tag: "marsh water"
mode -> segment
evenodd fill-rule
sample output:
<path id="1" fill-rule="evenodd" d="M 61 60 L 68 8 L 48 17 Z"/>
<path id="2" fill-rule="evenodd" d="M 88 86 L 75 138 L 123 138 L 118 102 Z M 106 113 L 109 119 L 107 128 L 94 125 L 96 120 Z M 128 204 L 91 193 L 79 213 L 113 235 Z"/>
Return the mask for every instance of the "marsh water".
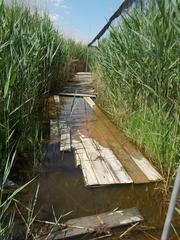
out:
<path id="1" fill-rule="evenodd" d="M 50 120 L 56 118 L 67 121 L 71 129 L 71 133 L 75 135 L 79 126 L 83 127 L 87 126 L 87 121 L 95 122 L 92 109 L 87 109 L 86 115 L 81 111 L 84 100 L 79 98 L 72 101 L 70 98 L 64 98 L 60 106 L 56 105 L 51 96 L 48 101 L 48 113 L 46 119 L 42 119 L 42 123 L 44 135 L 42 151 L 43 155 L 41 162 L 35 163 L 33 168 L 30 170 L 26 169 L 20 173 L 26 175 L 37 178 L 34 182 L 23 195 L 23 200 L 25 205 L 30 199 L 33 199 L 37 186 L 39 186 L 38 198 L 36 204 L 37 219 L 44 221 L 54 221 L 54 212 L 57 217 L 69 213 L 69 214 L 62 219 L 64 221 L 68 219 L 81 217 L 118 209 L 123 209 L 137 207 L 144 218 L 141 226 L 147 226 L 147 230 L 151 227 L 156 229 L 145 234 L 141 230 L 131 235 L 130 235 L 128 239 L 153 239 L 147 235 L 149 234 L 157 237 L 155 239 L 160 239 L 161 228 L 164 222 L 165 210 L 165 204 L 163 200 L 162 187 L 162 183 L 137 184 L 115 185 L 104 187 L 89 188 L 85 187 L 83 176 L 81 169 L 75 167 L 75 155 L 73 150 L 70 152 L 60 152 L 60 145 L 58 136 L 53 137 L 50 132 Z M 121 229 L 116 232 L 114 239 L 117 239 L 118 233 Z M 177 239 L 176 237 L 171 239 Z"/>

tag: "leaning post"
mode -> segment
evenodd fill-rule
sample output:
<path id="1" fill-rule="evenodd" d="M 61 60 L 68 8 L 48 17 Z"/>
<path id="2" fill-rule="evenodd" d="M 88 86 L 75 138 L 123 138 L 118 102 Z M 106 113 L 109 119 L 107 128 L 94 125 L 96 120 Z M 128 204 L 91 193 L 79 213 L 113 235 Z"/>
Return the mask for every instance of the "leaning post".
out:
<path id="1" fill-rule="evenodd" d="M 180 191 L 180 164 L 177 171 L 177 174 L 174 185 L 173 190 L 171 197 L 171 198 L 168 210 L 166 217 L 165 223 L 164 225 L 163 232 L 161 238 L 161 240 L 168 240 L 169 238 L 169 236 L 171 225 L 172 220 L 174 212 L 176 206 L 177 198 L 178 200 L 178 195 Z"/>

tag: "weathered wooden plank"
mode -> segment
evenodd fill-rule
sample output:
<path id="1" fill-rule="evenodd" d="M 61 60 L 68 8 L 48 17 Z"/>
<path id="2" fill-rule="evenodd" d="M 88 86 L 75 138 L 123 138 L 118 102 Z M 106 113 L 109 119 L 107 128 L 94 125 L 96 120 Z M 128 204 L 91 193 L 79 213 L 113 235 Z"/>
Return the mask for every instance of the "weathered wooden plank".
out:
<path id="1" fill-rule="evenodd" d="M 54 119 L 51 119 L 50 122 L 50 140 L 52 140 L 59 137 L 60 136 L 59 129 L 59 125 L 58 120 Z"/>
<path id="2" fill-rule="evenodd" d="M 77 82 L 73 83 L 68 83 L 68 85 L 62 89 L 69 89 L 73 88 L 82 89 L 86 89 L 89 90 L 87 89 L 94 90 L 92 86 L 93 85 L 88 84 L 90 83 L 83 82 L 82 84 L 82 82 L 78 83 L 80 82 Z"/>
<path id="3" fill-rule="evenodd" d="M 80 72 L 76 73 L 76 75 L 92 75 L 92 73 L 90 72 Z"/>
<path id="4" fill-rule="evenodd" d="M 68 134 L 61 134 L 60 147 L 60 151 L 71 151 L 70 135 L 70 133 L 66 133 Z"/>
<path id="5" fill-rule="evenodd" d="M 60 151 L 71 151 L 71 139 L 70 128 L 68 126 L 66 122 L 59 122 L 60 131 L 61 135 L 60 140 Z"/>
<path id="6" fill-rule="evenodd" d="M 118 130 L 110 121 L 104 114 L 96 105 L 92 99 L 88 97 L 84 97 L 85 100 L 89 105 L 95 112 L 97 116 L 101 118 L 102 124 L 104 121 L 104 124 L 108 127 L 109 131 L 109 135 L 115 136 L 117 144 L 120 144 L 125 151 L 128 155 L 130 159 L 128 161 L 124 161 L 124 159 L 120 159 L 120 160 L 126 168 L 127 172 L 131 176 L 135 183 L 138 183 L 150 181 L 157 181 L 162 180 L 162 179 L 161 175 L 157 172 L 151 164 L 142 154 L 136 147 L 134 147 L 132 143 L 121 133 Z M 110 142 L 110 146 L 112 144 L 111 140 Z M 141 177 L 138 177 L 138 173 L 139 175 Z M 121 140 L 124 139 L 124 141 Z"/>
<path id="7" fill-rule="evenodd" d="M 76 168 L 80 166 L 81 164 L 81 159 L 79 153 L 78 155 L 78 151 L 75 155 L 75 166 Z"/>
<path id="8" fill-rule="evenodd" d="M 97 176 L 99 183 L 100 184 L 96 184 L 101 186 L 104 185 L 109 185 L 118 183 L 113 179 L 113 178 L 110 172 L 104 162 L 105 161 L 94 160 L 96 161 L 91 161 L 91 166 L 94 171 L 96 176 Z M 88 186 L 91 186 L 89 183 Z"/>
<path id="9" fill-rule="evenodd" d="M 125 170 L 125 174 L 122 175 L 126 175 L 126 171 L 128 173 L 129 177 L 124 181 L 128 183 L 132 182 L 131 181 L 132 178 L 135 183 L 144 183 L 149 182 L 149 180 L 130 157 L 126 151 L 122 148 L 121 144 L 119 144 L 117 140 L 113 135 L 110 130 L 110 127 L 108 127 L 104 124 L 103 119 L 108 117 L 104 115 L 99 116 L 98 114 L 97 116 L 95 111 L 94 117 L 95 115 L 96 117 L 96 122 L 88 121 L 88 130 L 90 133 L 90 129 L 95 129 L 96 135 L 98 134 L 98 139 L 100 136 L 101 144 L 103 141 L 103 145 L 107 146 L 107 148 L 112 150 L 113 154 L 117 157 L 117 161 L 124 164 L 121 164 Z M 94 105 L 95 107 L 95 103 L 93 101 L 89 101 L 91 107 L 92 109 Z M 125 139 L 121 139 L 121 143 L 123 144 Z M 88 106 L 85 108 L 88 109 Z M 123 183 L 122 179 L 121 177 L 121 180 Z M 118 173 L 120 173 L 119 170 Z"/>
<path id="10" fill-rule="evenodd" d="M 118 143 L 117 138 L 115 138 L 113 134 L 110 132 L 108 128 L 101 123 L 102 122 L 97 121 L 96 125 L 98 133 L 99 133 L 101 137 L 102 137 L 101 142 L 105 142 L 105 145 L 109 147 L 117 157 L 120 162 L 125 170 L 131 178 L 133 181 L 133 182 L 137 184 L 142 183 L 148 183 L 149 181 L 148 179 L 135 163 L 130 157 L 126 151 L 125 152 L 121 145 L 121 144 Z"/>
<path id="11" fill-rule="evenodd" d="M 131 156 L 131 157 L 135 162 L 138 166 L 144 173 L 150 181 L 153 181 L 162 180 L 162 177 L 149 162 L 146 158 L 142 158 L 136 159 L 135 157 Z"/>
<path id="12" fill-rule="evenodd" d="M 82 81 L 84 82 L 80 81 L 71 81 L 73 82 L 68 82 L 68 84 L 64 87 L 65 89 L 68 88 L 72 87 L 85 88 L 93 89 L 93 87 L 90 81 Z"/>
<path id="13" fill-rule="evenodd" d="M 84 94 L 82 95 L 86 94 L 89 96 L 89 95 L 92 96 L 90 95 L 95 95 L 96 94 L 94 90 L 88 89 L 84 89 L 72 88 L 68 88 L 70 89 L 65 89 L 64 88 L 63 93 L 71 94 L 74 93 L 78 96 L 76 97 L 83 97 L 76 94 L 81 94 L 79 95 Z"/>
<path id="14" fill-rule="evenodd" d="M 91 108 L 92 108 L 96 105 L 94 101 L 89 97 L 85 96 L 87 97 L 84 97 L 84 98 Z"/>
<path id="15" fill-rule="evenodd" d="M 103 147 L 100 145 L 99 144 L 99 148 L 101 152 L 101 155 L 108 166 L 111 170 L 114 177 L 117 181 L 115 182 L 120 183 L 133 183 L 133 181 L 129 175 L 127 173 L 120 162 L 113 153 L 110 149 Z"/>
<path id="16" fill-rule="evenodd" d="M 80 93 L 85 94 L 89 94 L 93 95 L 95 91 L 94 89 L 89 88 L 85 87 L 87 88 L 74 87 L 70 86 L 71 87 L 66 87 L 63 89 L 63 93 L 71 93 L 82 94 Z"/>
<path id="17" fill-rule="evenodd" d="M 76 238 L 86 234 L 92 234 L 97 232 L 102 229 L 106 232 L 118 227 L 127 225 L 143 221 L 143 217 L 142 216 L 139 212 L 137 208 L 130 208 L 130 209 L 108 212 L 79 218 L 70 220 L 64 224 L 68 227 L 67 228 L 56 232 L 51 234 L 48 239 L 48 240 L 52 240 L 52 239 L 56 240 L 65 239 L 69 238 L 76 237 Z"/>
<path id="18" fill-rule="evenodd" d="M 67 87 L 71 87 L 69 86 L 76 87 L 82 87 L 80 88 L 85 87 L 92 88 L 92 86 L 90 82 L 88 81 L 82 81 L 84 82 L 80 81 L 76 80 L 77 81 L 69 81 Z"/>
<path id="19" fill-rule="evenodd" d="M 85 73 L 82 72 L 75 74 L 74 78 L 67 82 L 67 84 L 64 88 L 62 92 L 60 94 L 61 96 L 80 97 L 88 96 L 93 98 L 96 97 L 95 89 L 93 86 L 93 80 L 91 74 L 92 73 Z"/>
<path id="20" fill-rule="evenodd" d="M 52 96 L 54 97 L 54 100 L 56 104 L 59 104 L 60 102 L 60 97 L 57 95 Z"/>
<path id="21" fill-rule="evenodd" d="M 90 94 L 84 93 L 86 94 L 80 93 L 70 93 L 62 92 L 58 94 L 61 96 L 65 96 L 69 97 L 67 96 L 72 97 L 87 97 L 96 98 L 96 95 L 94 94 Z"/>
<path id="22" fill-rule="evenodd" d="M 75 166 L 77 167 L 81 165 L 81 157 L 83 160 L 83 155 L 84 153 L 85 157 L 87 157 L 86 154 L 85 149 L 84 151 L 83 146 L 81 142 L 77 140 L 73 139 L 72 142 L 72 147 L 74 148 L 75 154 Z"/>
<path id="23" fill-rule="evenodd" d="M 81 168 L 83 173 L 85 184 L 85 186 L 98 186 L 100 185 L 99 180 L 97 177 L 97 175 L 95 173 L 94 169 L 93 169 L 91 161 L 82 161 L 84 158 L 85 157 L 81 156 Z"/>
<path id="24" fill-rule="evenodd" d="M 149 181 L 148 179 L 135 163 L 131 158 L 128 153 L 124 150 L 122 146 L 124 143 L 124 138 L 121 137 L 120 134 L 115 134 L 111 132 L 111 125 L 106 124 L 104 120 L 108 118 L 103 114 L 101 110 L 97 111 L 97 107 L 93 101 L 89 98 L 84 98 L 93 111 L 97 119 L 95 126 L 96 127 L 96 131 L 101 140 L 105 146 L 109 147 L 118 158 L 124 168 L 135 184 L 136 183 L 148 183 Z M 94 128 L 94 124 L 91 124 L 91 127 Z"/>
<path id="25" fill-rule="evenodd" d="M 89 183 L 91 185 L 95 185 L 99 184 L 98 180 L 94 172 L 88 157 L 84 147 L 81 141 L 73 140 L 72 141 L 73 147 L 75 151 L 75 155 L 76 165 L 77 166 L 81 165 L 81 167 L 83 174 L 86 187 Z"/>
<path id="26" fill-rule="evenodd" d="M 91 163 L 91 165 L 90 165 L 94 171 L 95 174 L 98 180 L 97 184 L 95 185 L 105 185 L 114 184 L 116 183 L 112 176 L 110 171 L 109 170 L 106 166 L 102 157 L 100 153 L 95 147 L 91 139 L 87 138 L 80 137 L 82 143 L 86 151 L 88 158 Z M 89 186 L 90 186 L 89 182 L 88 185 Z"/>
<path id="27" fill-rule="evenodd" d="M 68 84 L 73 83 L 82 83 L 89 84 L 89 85 L 93 83 L 93 80 L 90 78 L 83 78 L 83 79 L 78 77 L 77 75 L 75 78 L 69 81 L 68 80 Z"/>
<path id="28" fill-rule="evenodd" d="M 90 138 L 84 137 L 79 133 L 80 141 L 74 140 L 73 141 L 73 146 L 75 150 L 76 166 L 82 165 L 82 171 L 85 178 L 85 182 L 86 186 L 92 186 L 105 185 L 125 183 L 132 183 L 132 179 L 129 176 L 124 169 L 121 164 L 115 156 L 112 151 L 103 147 L 94 140 Z M 92 181 L 91 177 L 92 175 L 93 179 Z"/>

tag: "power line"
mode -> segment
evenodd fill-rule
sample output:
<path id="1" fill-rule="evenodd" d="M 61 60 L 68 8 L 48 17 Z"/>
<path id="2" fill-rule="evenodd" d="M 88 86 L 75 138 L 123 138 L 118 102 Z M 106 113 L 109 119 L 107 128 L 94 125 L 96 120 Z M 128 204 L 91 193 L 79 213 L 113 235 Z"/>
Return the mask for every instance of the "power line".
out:
<path id="1" fill-rule="evenodd" d="M 95 41 L 100 39 L 101 37 L 107 30 L 110 26 L 113 21 L 117 18 L 127 9 L 132 6 L 132 5 L 134 1 L 135 0 L 124 0 L 123 2 L 115 13 L 112 15 L 107 23 L 102 29 L 96 36 L 88 45 L 89 48 Z"/>

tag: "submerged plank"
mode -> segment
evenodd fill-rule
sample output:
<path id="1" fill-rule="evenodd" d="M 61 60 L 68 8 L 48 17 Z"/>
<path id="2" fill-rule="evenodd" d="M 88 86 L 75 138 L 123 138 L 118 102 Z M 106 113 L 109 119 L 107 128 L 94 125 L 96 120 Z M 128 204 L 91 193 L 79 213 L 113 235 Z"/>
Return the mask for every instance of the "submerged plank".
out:
<path id="1" fill-rule="evenodd" d="M 117 158 L 118 160 L 122 165 L 125 170 L 131 178 L 133 181 L 133 182 L 137 184 L 142 183 L 148 183 L 149 181 L 148 179 L 139 168 L 131 158 L 127 152 L 125 151 L 120 143 L 118 143 L 117 138 L 114 137 L 110 130 L 107 126 L 103 124 L 102 119 L 101 121 L 97 121 L 96 125 L 98 136 L 100 137 L 102 144 L 103 144 L 109 148 L 110 148 Z M 121 137 L 121 143 L 123 143 L 123 139 Z"/>
<path id="2" fill-rule="evenodd" d="M 118 146 L 122 147 L 126 154 L 128 155 L 129 159 L 128 161 L 124 161 L 123 157 L 120 160 L 125 167 L 127 171 L 132 178 L 135 183 L 138 183 L 158 181 L 162 180 L 162 177 L 151 164 L 142 154 L 123 134 L 119 132 L 119 131 L 111 122 L 105 115 L 96 105 L 92 99 L 88 97 L 84 97 L 85 100 L 89 105 L 95 112 L 97 116 L 101 118 L 102 124 L 106 125 L 108 129 L 107 131 L 109 131 L 109 135 L 112 134 L 112 136 L 116 136 L 115 139 L 117 142 L 117 144 L 121 144 Z M 112 143 L 110 140 L 110 145 L 112 145 Z M 123 141 L 119 139 L 124 139 L 124 141 Z M 139 175 L 140 177 L 137 176 Z"/>
<path id="3" fill-rule="evenodd" d="M 93 165 L 97 175 L 100 175 L 102 171 L 102 173 L 106 176 L 104 177 L 103 178 L 103 183 L 101 180 L 100 184 L 103 184 L 104 181 L 107 177 L 108 179 L 105 184 L 128 184 L 133 182 L 132 180 L 125 170 L 122 165 L 111 150 L 100 145 L 97 141 L 90 139 L 86 139 L 86 142 L 87 146 L 93 145 L 94 149 L 94 151 L 96 151 L 97 156 L 96 160 L 101 164 L 101 168 L 99 165 L 99 168 L 97 163 Z M 95 162 L 96 161 L 92 162 L 95 163 Z M 100 169 L 101 169 L 101 171 L 100 173 Z M 97 168 L 96 166 L 97 164 Z"/>
<path id="4" fill-rule="evenodd" d="M 78 75 L 90 75 L 91 77 L 92 73 L 90 72 L 79 72 L 75 74 Z"/>
<path id="5" fill-rule="evenodd" d="M 116 184 L 117 182 L 115 178 L 113 178 L 113 174 L 114 175 L 107 167 L 105 163 L 105 161 L 101 154 L 100 149 L 97 149 L 93 143 L 92 139 L 80 137 L 81 140 L 83 145 L 86 150 L 88 157 L 89 161 L 91 162 L 91 166 L 94 171 L 96 176 L 98 180 L 97 185 L 103 185 Z M 90 186 L 89 182 L 86 186 Z"/>
<path id="6" fill-rule="evenodd" d="M 84 178 L 85 186 L 98 186 L 100 185 L 99 180 L 97 177 L 97 175 L 96 175 L 94 170 L 92 166 L 92 163 L 89 161 L 82 161 L 82 158 L 81 160 L 81 166 Z"/>
<path id="7" fill-rule="evenodd" d="M 147 159 L 143 157 L 144 158 L 140 158 L 136 159 L 135 157 L 131 156 L 131 157 L 134 161 L 147 177 L 150 180 L 148 181 L 153 181 L 162 180 L 162 176 L 157 172 L 155 168 L 153 168 L 153 167 Z"/>
<path id="8" fill-rule="evenodd" d="M 54 119 L 51 119 L 50 122 L 50 140 L 53 140 L 59 137 L 60 135 L 59 129 L 59 125 L 58 120 Z"/>
<path id="9" fill-rule="evenodd" d="M 60 102 L 60 97 L 58 95 L 54 95 L 54 100 L 56 104 L 59 104 Z"/>
<path id="10" fill-rule="evenodd" d="M 80 166 L 81 164 L 81 168 L 83 173 L 85 185 L 88 186 L 89 184 L 93 186 L 98 185 L 99 185 L 99 183 L 94 171 L 92 167 L 91 162 L 90 162 L 85 149 L 81 141 L 73 140 L 72 142 L 74 150 L 75 150 L 75 154 L 76 166 Z"/>
<path id="11" fill-rule="evenodd" d="M 70 128 L 68 126 L 66 122 L 61 122 L 63 121 L 59 122 L 60 131 L 61 135 L 60 140 L 60 151 L 71 151 L 71 139 Z"/>
<path id="12" fill-rule="evenodd" d="M 72 146 L 75 152 L 75 166 L 78 167 L 81 165 L 81 159 L 84 152 L 83 150 L 83 146 L 82 146 L 81 142 L 73 139 L 72 142 Z"/>
<path id="13" fill-rule="evenodd" d="M 96 97 L 97 93 L 96 95 L 95 90 L 96 92 L 94 84 L 91 74 L 92 73 L 80 73 L 82 72 L 78 73 L 69 81 L 68 81 L 66 86 L 65 86 L 63 90 L 60 94 L 62 96 L 79 97 L 86 97 L 84 96 L 91 97 Z"/>
<path id="14" fill-rule="evenodd" d="M 95 94 L 91 94 L 90 92 L 90 94 L 86 93 L 72 93 L 63 92 L 59 93 L 60 96 L 64 96 L 75 97 L 87 97 L 96 98 L 96 95 Z"/>
<path id="15" fill-rule="evenodd" d="M 50 122 L 50 143 L 60 143 L 60 151 L 71 151 L 71 138 L 70 129 L 65 121 L 61 121 L 57 119 L 51 119 Z"/>
<path id="16" fill-rule="evenodd" d="M 51 239 L 57 240 L 71 238 L 75 237 L 79 237 L 86 234 L 92 234 L 97 232 L 103 230 L 103 232 L 107 232 L 114 228 L 131 224 L 143 221 L 143 217 L 142 216 L 139 212 L 137 208 L 132 208 L 128 209 L 108 212 L 80 218 L 69 220 L 64 224 L 68 227 L 64 229 L 51 234 L 51 236 L 47 239 L 49 240 L 53 240 Z"/>
<path id="17" fill-rule="evenodd" d="M 99 144 L 99 146 L 101 153 L 102 156 L 108 166 L 111 170 L 114 177 L 117 181 L 115 182 L 120 183 L 133 183 L 133 181 L 129 175 L 127 173 L 120 162 L 116 157 L 113 152 L 109 149 L 101 146 Z"/>
<path id="18" fill-rule="evenodd" d="M 88 103 L 91 108 L 92 108 L 96 105 L 94 101 L 89 97 L 84 97 L 85 101 Z"/>
<path id="19" fill-rule="evenodd" d="M 76 166 L 82 165 L 81 166 L 84 177 L 86 187 L 87 186 L 97 186 L 104 185 L 132 183 L 133 182 L 129 175 L 128 175 L 123 167 L 111 150 L 102 146 L 96 141 L 90 138 L 85 137 L 81 134 L 79 132 L 80 141 L 74 140 L 73 142 L 73 146 L 75 150 Z"/>

